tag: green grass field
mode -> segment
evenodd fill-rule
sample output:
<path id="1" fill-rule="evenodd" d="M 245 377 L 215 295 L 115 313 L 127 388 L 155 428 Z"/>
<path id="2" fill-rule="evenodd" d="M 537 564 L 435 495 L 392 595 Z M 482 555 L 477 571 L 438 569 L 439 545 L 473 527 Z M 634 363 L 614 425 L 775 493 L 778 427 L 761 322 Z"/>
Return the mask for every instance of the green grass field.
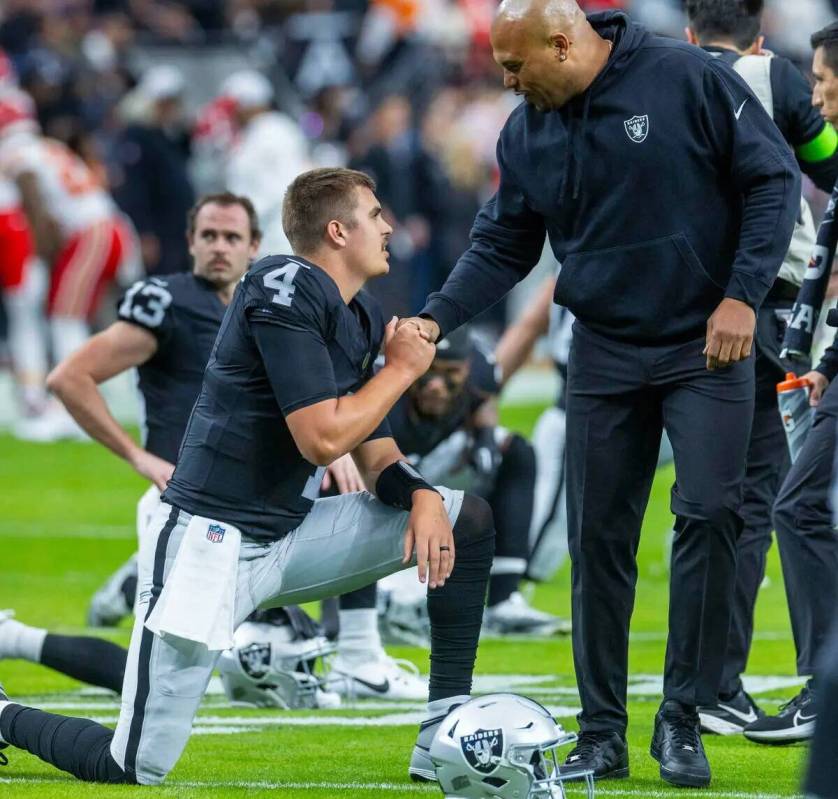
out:
<path id="1" fill-rule="evenodd" d="M 98 446 L 86 444 L 27 445 L 0 434 L 0 608 L 13 607 L 21 620 L 65 633 L 81 634 L 88 598 L 134 548 L 134 507 L 145 487 L 140 478 Z M 290 798 L 439 796 L 438 788 L 409 783 L 405 770 L 421 709 L 419 705 L 362 704 L 329 711 L 287 713 L 227 708 L 223 695 L 209 695 L 202 709 L 186 752 L 164 786 L 153 790 L 156 796 L 201 797 L 277 795 Z M 763 748 L 739 738 L 704 737 L 713 772 L 712 787 L 699 791 L 679 791 L 663 784 L 648 750 L 653 718 L 658 703 L 667 623 L 668 574 L 666 564 L 666 535 L 671 523 L 667 500 L 673 472 L 667 467 L 658 474 L 645 523 L 640 554 L 640 576 L 632 630 L 630 706 L 631 779 L 597 784 L 597 795 L 627 797 L 690 796 L 769 799 L 796 795 L 806 754 L 805 747 Z M 551 707 L 569 729 L 575 729 L 574 715 L 578 707 L 569 639 L 538 641 L 486 641 L 481 643 L 477 668 L 479 691 L 513 690 L 530 695 Z M 772 549 L 768 578 L 759 598 L 756 637 L 749 670 L 752 691 L 768 711 L 796 692 L 794 656 L 778 560 Z M 118 712 L 117 700 L 38 666 L 14 661 L 0 662 L 0 677 L 12 697 L 54 711 L 114 723 Z M 0 771 L 0 797 L 124 796 L 148 789 L 83 785 L 23 752 L 10 749 L 10 764 Z M 569 569 L 566 565 L 551 584 L 537 587 L 535 605 L 569 616 Z M 528 434 L 539 407 L 505 408 L 504 423 Z M 409 658 L 427 672 L 427 653 L 405 647 L 392 653 Z M 128 626 L 108 633 L 113 640 L 128 645 Z"/>

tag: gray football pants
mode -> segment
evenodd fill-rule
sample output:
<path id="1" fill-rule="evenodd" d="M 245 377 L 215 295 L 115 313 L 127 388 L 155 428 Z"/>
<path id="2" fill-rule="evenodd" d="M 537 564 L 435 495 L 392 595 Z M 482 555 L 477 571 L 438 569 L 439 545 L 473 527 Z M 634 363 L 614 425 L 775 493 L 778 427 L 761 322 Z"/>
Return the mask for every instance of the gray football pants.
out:
<path id="1" fill-rule="evenodd" d="M 636 554 L 664 426 L 672 443 L 676 476 L 670 502 L 676 521 L 672 550 L 668 640 L 664 676 L 664 697 L 692 705 L 715 701 L 721 679 L 734 590 L 736 540 L 742 528 L 742 489 L 754 402 L 754 358 L 718 371 L 706 370 L 702 338 L 682 345 L 634 346 L 597 336 L 576 322 L 570 355 L 567 410 L 567 451 L 568 536 L 572 565 L 573 654 L 582 707 L 579 722 L 584 731 L 614 730 L 625 733 L 629 629 L 637 578 Z"/>
<path id="2" fill-rule="evenodd" d="M 204 645 L 173 638 L 160 639 L 143 626 L 169 574 L 191 515 L 162 502 L 152 522 L 158 532 L 155 546 L 143 547 L 139 560 L 137 612 L 128 654 L 120 716 L 111 746 L 111 754 L 122 769 L 134 774 L 140 784 L 159 784 L 177 762 L 189 738 L 195 716 L 220 653 L 208 651 Z M 352 591 L 405 567 L 402 563 L 403 542 L 409 514 L 385 505 L 366 492 L 317 500 L 301 526 L 274 543 L 255 541 L 242 534 L 234 622 L 238 626 L 254 609 L 307 602 Z M 463 493 L 438 486 L 452 524 L 456 523 L 463 501 Z"/>

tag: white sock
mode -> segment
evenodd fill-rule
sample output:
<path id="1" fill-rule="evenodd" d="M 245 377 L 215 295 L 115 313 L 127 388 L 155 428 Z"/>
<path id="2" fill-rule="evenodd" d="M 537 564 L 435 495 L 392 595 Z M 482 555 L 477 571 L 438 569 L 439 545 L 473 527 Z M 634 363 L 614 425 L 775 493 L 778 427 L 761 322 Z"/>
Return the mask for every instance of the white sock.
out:
<path id="1" fill-rule="evenodd" d="M 377 659 L 381 656 L 383 649 L 378 628 L 377 609 L 365 609 L 339 610 L 339 633 L 337 643 L 337 649 L 339 657 L 356 662 L 364 662 Z"/>
<path id="2" fill-rule="evenodd" d="M 69 317 L 52 317 L 49 323 L 53 358 L 56 363 L 61 362 L 76 351 L 86 342 L 90 335 L 90 330 L 86 320 Z"/>
<path id="3" fill-rule="evenodd" d="M 0 659 L 21 659 L 38 664 L 40 659 L 44 641 L 48 631 L 44 629 L 28 626 L 14 619 L 8 619 L 0 624 Z"/>
<path id="4" fill-rule="evenodd" d="M 450 709 L 453 705 L 460 705 L 470 700 L 470 695 L 457 695 L 459 696 L 447 697 L 427 702 L 427 720 L 448 713 Z"/>
<path id="5" fill-rule="evenodd" d="M 44 318 L 42 310 L 47 281 L 43 264 L 36 261 L 29 267 L 25 283 L 18 288 L 9 292 L 5 298 L 8 316 L 8 343 L 16 377 L 23 391 L 31 393 L 40 390 L 41 396 L 36 399 L 41 400 L 45 394 L 44 382 L 48 368 Z"/>

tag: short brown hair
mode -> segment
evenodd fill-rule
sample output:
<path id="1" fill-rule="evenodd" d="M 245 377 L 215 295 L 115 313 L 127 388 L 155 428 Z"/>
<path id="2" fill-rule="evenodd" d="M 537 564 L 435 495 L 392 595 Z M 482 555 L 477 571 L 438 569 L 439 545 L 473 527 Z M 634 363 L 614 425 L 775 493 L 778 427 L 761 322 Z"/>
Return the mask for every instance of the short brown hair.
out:
<path id="1" fill-rule="evenodd" d="M 258 243 L 262 237 L 262 232 L 259 226 L 258 216 L 251 200 L 247 196 L 233 194 L 232 192 L 227 191 L 218 193 L 202 195 L 189 210 L 187 214 L 187 232 L 190 240 L 194 234 L 197 215 L 204 206 L 212 204 L 228 207 L 237 205 L 243 208 L 248 215 L 251 240 Z"/>
<path id="2" fill-rule="evenodd" d="M 350 227 L 356 224 L 353 214 L 357 205 L 354 190 L 362 186 L 375 192 L 375 183 L 371 177 L 362 172 L 344 168 L 318 168 L 299 174 L 289 186 L 284 197 L 282 216 L 283 229 L 295 253 L 308 253 L 314 251 L 322 241 L 325 226 L 332 220 L 337 220 Z"/>

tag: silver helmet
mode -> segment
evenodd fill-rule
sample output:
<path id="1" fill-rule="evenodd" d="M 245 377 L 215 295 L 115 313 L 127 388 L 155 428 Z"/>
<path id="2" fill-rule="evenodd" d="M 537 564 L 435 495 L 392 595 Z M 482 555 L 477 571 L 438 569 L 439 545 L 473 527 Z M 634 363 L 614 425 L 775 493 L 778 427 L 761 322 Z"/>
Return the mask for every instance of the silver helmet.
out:
<path id="1" fill-rule="evenodd" d="M 340 704 L 340 696 L 323 690 L 322 659 L 334 652 L 334 646 L 322 635 L 307 637 L 299 635 L 291 624 L 281 624 L 246 621 L 234 633 L 234 647 L 222 653 L 218 667 L 226 695 L 233 704 L 290 709 L 335 707 Z"/>
<path id="2" fill-rule="evenodd" d="M 456 708 L 442 721 L 431 743 L 430 754 L 441 789 L 448 799 L 488 799 L 495 796 L 504 799 L 566 799 L 564 781 L 569 778 L 562 775 L 557 748 L 576 742 L 577 734 L 566 732 L 545 707 L 530 699 L 516 694 L 499 693 L 475 698 Z M 594 795 L 593 772 L 575 773 L 574 779 L 584 781 L 589 799 Z"/>

